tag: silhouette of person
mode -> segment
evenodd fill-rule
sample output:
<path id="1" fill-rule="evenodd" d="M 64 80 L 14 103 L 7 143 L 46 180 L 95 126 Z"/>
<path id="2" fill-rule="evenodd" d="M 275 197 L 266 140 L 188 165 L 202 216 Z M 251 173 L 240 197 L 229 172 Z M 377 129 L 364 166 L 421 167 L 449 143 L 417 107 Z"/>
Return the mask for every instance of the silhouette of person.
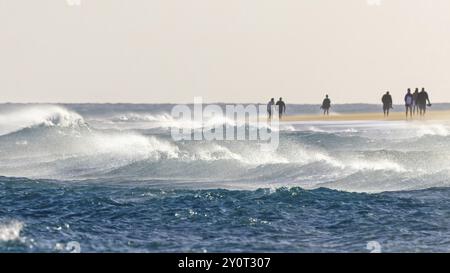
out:
<path id="1" fill-rule="evenodd" d="M 268 102 L 267 106 L 268 118 L 270 121 L 272 118 L 272 108 L 274 107 L 275 103 L 274 98 L 270 98 L 272 99 Z"/>
<path id="2" fill-rule="evenodd" d="M 412 117 L 413 112 L 412 114 L 413 109 L 414 99 L 410 88 L 408 88 L 407 93 L 404 98 L 406 111 L 406 118 L 408 118 L 408 111 L 410 114 L 411 119 Z"/>
<path id="3" fill-rule="evenodd" d="M 322 109 L 324 110 L 324 115 L 329 115 L 329 110 L 331 106 L 331 100 L 329 98 L 328 93 L 323 101 L 321 108 Z"/>
<path id="4" fill-rule="evenodd" d="M 430 102 L 428 94 L 425 90 L 425 88 L 422 88 L 421 93 L 420 91 L 417 98 L 417 102 L 419 109 L 420 116 L 424 116 L 426 113 L 427 102 L 428 102 L 428 106 L 431 106 L 431 102 Z"/>
<path id="5" fill-rule="evenodd" d="M 413 114 L 415 115 L 419 113 L 417 101 L 418 96 L 419 92 L 419 88 L 416 88 L 414 93 L 413 94 Z"/>
<path id="6" fill-rule="evenodd" d="M 279 117 L 281 121 L 283 114 L 285 114 L 286 108 L 286 106 L 281 97 L 280 97 L 276 104 L 278 107 Z"/>
<path id="7" fill-rule="evenodd" d="M 388 90 L 382 97 L 383 109 L 384 115 L 385 117 L 389 116 L 389 112 L 392 107 L 392 97 L 389 92 Z"/>

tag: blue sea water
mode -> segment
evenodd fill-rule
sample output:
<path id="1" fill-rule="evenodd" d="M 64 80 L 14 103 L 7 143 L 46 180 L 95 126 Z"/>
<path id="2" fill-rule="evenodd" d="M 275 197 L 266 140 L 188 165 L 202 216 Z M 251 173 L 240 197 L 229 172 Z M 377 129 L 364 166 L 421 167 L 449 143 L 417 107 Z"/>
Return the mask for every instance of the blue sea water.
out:
<path id="1" fill-rule="evenodd" d="M 273 153 L 261 151 L 256 143 L 249 141 L 172 141 L 169 132 L 170 127 L 196 127 L 196 124 L 185 124 L 171 118 L 169 105 L 21 105 L 0 105 L 0 252 L 67 252 L 73 250 L 74 242 L 81 252 L 368 252 L 374 243 L 381 252 L 448 252 L 450 248 L 450 148 L 449 123 L 440 121 L 388 122 L 312 122 L 282 124 L 280 130 L 280 147 Z M 347 112 L 359 111 L 360 105 L 346 105 Z M 311 107 L 311 114 L 319 107 Z"/>

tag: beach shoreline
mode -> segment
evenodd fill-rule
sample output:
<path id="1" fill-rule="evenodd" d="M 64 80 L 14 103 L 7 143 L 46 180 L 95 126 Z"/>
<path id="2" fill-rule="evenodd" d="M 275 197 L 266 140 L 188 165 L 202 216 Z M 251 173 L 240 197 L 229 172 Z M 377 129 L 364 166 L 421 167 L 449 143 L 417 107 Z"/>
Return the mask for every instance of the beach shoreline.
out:
<path id="1" fill-rule="evenodd" d="M 415 121 L 450 120 L 450 110 L 443 110 L 441 111 L 428 111 L 424 117 L 417 115 L 413 115 L 412 120 L 409 116 L 407 120 L 406 118 L 405 112 L 393 112 L 389 114 L 389 117 L 384 117 L 383 112 L 357 113 L 345 113 L 341 114 L 337 113 L 332 113 L 328 116 L 321 114 L 311 115 L 313 114 L 301 115 L 288 115 L 282 118 L 282 122 L 314 121 L 401 121 L 410 120 Z"/>

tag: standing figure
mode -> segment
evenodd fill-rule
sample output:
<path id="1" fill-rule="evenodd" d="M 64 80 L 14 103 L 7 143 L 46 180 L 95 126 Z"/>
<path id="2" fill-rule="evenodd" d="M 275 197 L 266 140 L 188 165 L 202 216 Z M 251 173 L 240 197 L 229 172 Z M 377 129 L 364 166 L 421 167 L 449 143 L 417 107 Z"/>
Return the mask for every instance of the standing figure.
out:
<path id="1" fill-rule="evenodd" d="M 329 110 L 331 106 L 331 102 L 329 98 L 328 93 L 323 101 L 321 108 L 322 110 L 323 108 L 324 114 L 325 115 L 329 115 Z"/>
<path id="2" fill-rule="evenodd" d="M 268 120 L 271 121 L 272 117 L 272 113 L 273 115 L 272 111 L 274 107 L 275 103 L 274 98 L 270 98 L 272 99 L 268 102 L 267 107 L 268 116 Z"/>
<path id="3" fill-rule="evenodd" d="M 406 111 L 406 118 L 408 118 L 408 111 L 412 119 L 413 109 L 414 100 L 412 92 L 411 94 L 411 89 L 408 88 L 407 93 L 404 98 Z"/>
<path id="4" fill-rule="evenodd" d="M 285 114 L 286 110 L 286 106 L 281 97 L 280 97 L 276 104 L 278 106 L 279 118 L 281 121 L 283 114 Z"/>
<path id="5" fill-rule="evenodd" d="M 425 90 L 423 87 L 420 93 L 419 91 L 417 102 L 419 109 L 420 116 L 424 116 L 426 113 L 426 107 L 429 106 L 431 106 L 431 102 L 430 102 L 428 94 Z M 427 104 L 428 101 L 428 105 Z"/>
<path id="6" fill-rule="evenodd" d="M 383 108 L 384 116 L 387 117 L 389 116 L 389 112 L 392 107 L 392 98 L 388 90 L 386 93 L 387 94 L 384 94 L 382 98 Z"/>
<path id="7" fill-rule="evenodd" d="M 413 94 L 413 98 L 414 102 L 413 103 L 413 111 L 414 115 L 418 114 L 419 113 L 417 101 L 418 96 L 419 92 L 419 88 L 416 88 L 414 93 Z"/>

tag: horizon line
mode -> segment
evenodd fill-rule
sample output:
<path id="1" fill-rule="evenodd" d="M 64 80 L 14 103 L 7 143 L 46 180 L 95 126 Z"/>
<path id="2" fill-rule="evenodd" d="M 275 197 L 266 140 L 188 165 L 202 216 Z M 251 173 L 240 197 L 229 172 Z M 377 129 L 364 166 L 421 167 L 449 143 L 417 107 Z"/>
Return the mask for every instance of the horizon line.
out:
<path id="1" fill-rule="evenodd" d="M 120 104 L 143 105 L 190 105 L 195 103 L 193 102 L 187 102 L 189 103 L 181 102 L 174 103 L 170 102 L 140 102 L 142 103 L 136 102 L 0 102 L 0 105 L 5 104 L 70 104 Z M 245 104 L 243 105 L 250 104 L 262 104 L 266 106 L 267 102 L 203 102 L 203 104 Z M 352 104 L 373 105 L 382 105 L 382 103 L 362 102 L 351 102 L 349 103 L 331 103 L 334 105 L 347 105 Z M 283 101 L 287 104 L 294 105 L 319 105 L 322 103 L 300 103 L 294 102 L 290 103 L 285 100 Z M 450 102 L 433 102 L 433 104 L 450 104 Z M 394 103 L 394 105 L 403 105 L 403 103 Z"/>

